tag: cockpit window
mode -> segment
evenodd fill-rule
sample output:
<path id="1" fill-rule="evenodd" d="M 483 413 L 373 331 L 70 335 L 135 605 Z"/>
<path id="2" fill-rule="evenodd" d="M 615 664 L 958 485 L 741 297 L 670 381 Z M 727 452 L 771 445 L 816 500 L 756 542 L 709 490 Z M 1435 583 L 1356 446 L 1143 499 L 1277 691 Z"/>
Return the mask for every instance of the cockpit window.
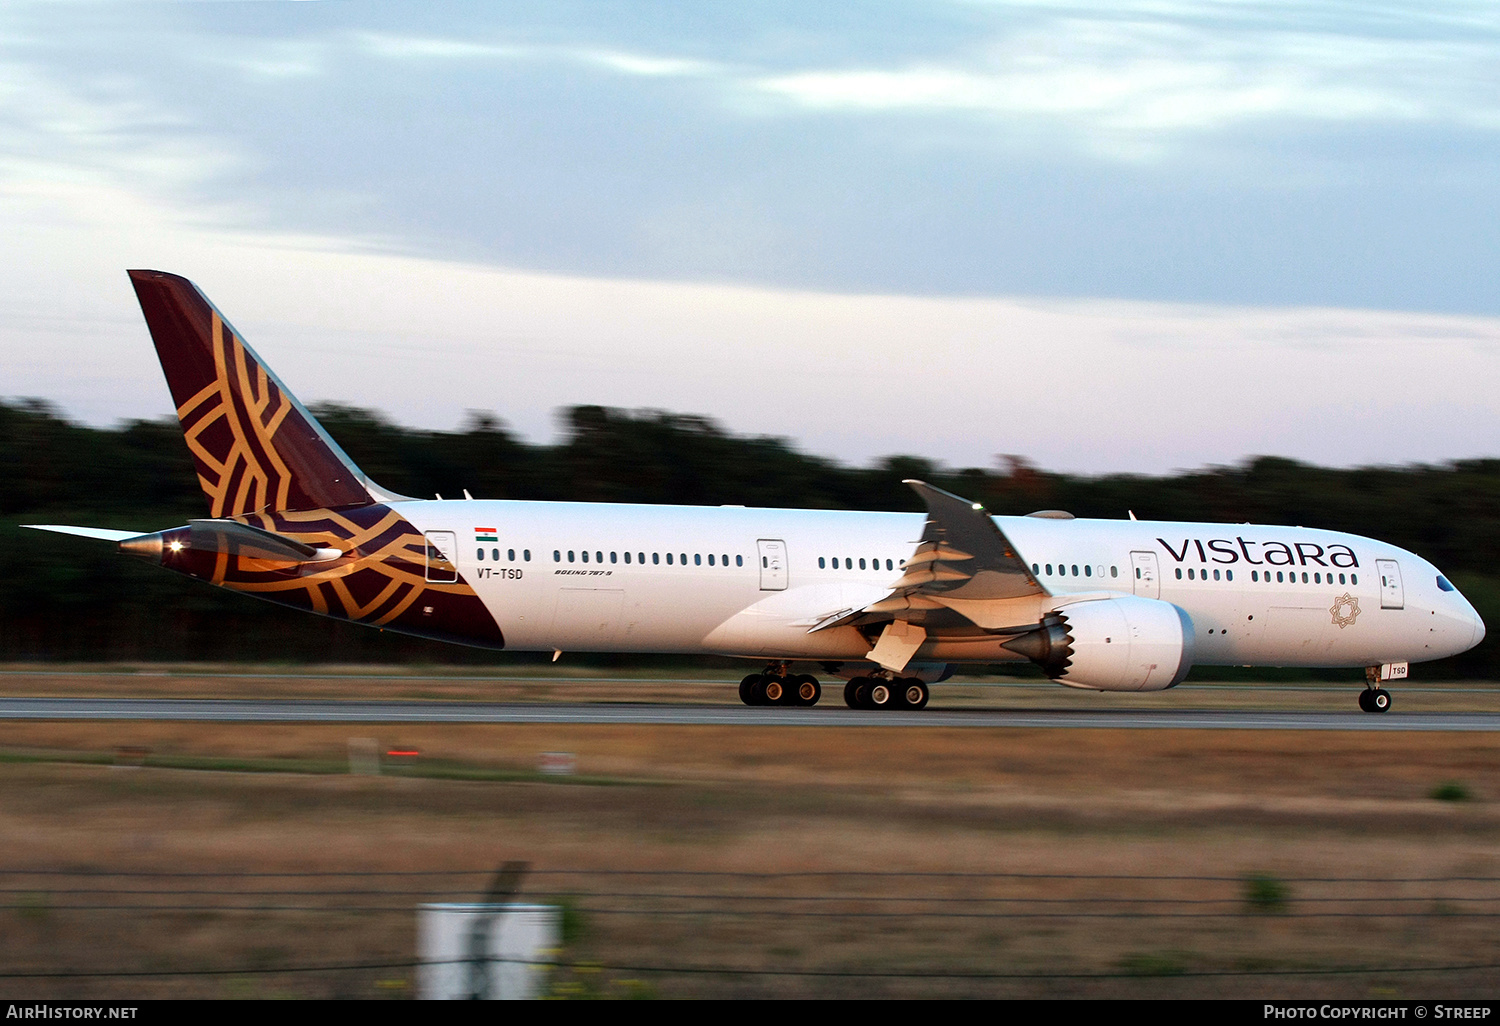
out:
<path id="1" fill-rule="evenodd" d="M 1455 587 L 1441 574 L 1436 577 L 1436 582 L 1439 589 L 1445 592 L 1451 592 L 1456 591 Z"/>

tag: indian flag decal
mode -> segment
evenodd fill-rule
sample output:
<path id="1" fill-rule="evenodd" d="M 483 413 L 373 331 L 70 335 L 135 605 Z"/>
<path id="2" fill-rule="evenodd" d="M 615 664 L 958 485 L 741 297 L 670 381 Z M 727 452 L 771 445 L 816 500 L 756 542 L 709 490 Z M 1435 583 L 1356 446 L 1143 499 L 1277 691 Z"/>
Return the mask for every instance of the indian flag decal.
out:
<path id="1" fill-rule="evenodd" d="M 492 527 L 475 527 L 475 538 L 476 542 L 498 542 L 498 533 L 496 528 Z"/>

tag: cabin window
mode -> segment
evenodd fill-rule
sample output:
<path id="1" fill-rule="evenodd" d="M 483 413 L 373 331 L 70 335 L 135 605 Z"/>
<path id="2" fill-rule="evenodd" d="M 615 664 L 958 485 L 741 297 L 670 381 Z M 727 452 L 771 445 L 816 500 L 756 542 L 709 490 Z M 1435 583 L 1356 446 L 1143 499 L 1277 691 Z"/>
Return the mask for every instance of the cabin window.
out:
<path id="1" fill-rule="evenodd" d="M 1279 571 L 1278 570 L 1277 575 L 1277 583 L 1283 583 L 1283 572 Z"/>
<path id="2" fill-rule="evenodd" d="M 1309 576 L 1307 572 L 1302 572 L 1301 576 L 1302 578 L 1302 583 L 1309 583 Z"/>
<path id="3" fill-rule="evenodd" d="M 1118 571 L 1117 567 L 1112 565 L 1110 568 L 1110 577 L 1114 578 L 1118 577 Z"/>
<path id="4" fill-rule="evenodd" d="M 561 556 L 559 550 L 554 550 L 554 562 L 561 562 Z"/>
<path id="5" fill-rule="evenodd" d="M 1342 574 L 1338 574 L 1338 583 L 1342 585 L 1346 583 L 1346 575 Z"/>
<path id="6" fill-rule="evenodd" d="M 1233 570 L 1225 570 L 1225 577 L 1227 581 L 1233 581 Z"/>
<path id="7" fill-rule="evenodd" d="M 715 556 L 711 552 L 708 556 L 708 564 L 711 566 L 717 565 L 715 563 Z"/>
<path id="8" fill-rule="evenodd" d="M 1142 579 L 1142 572 L 1140 568 L 1136 566 L 1135 571 L 1135 575 L 1136 579 Z M 1180 569 L 1178 572 L 1180 578 Z"/>
<path id="9" fill-rule="evenodd" d="M 818 566 L 821 570 L 826 568 L 826 562 L 825 557 L 818 557 Z"/>
<path id="10" fill-rule="evenodd" d="M 1046 564 L 1045 569 L 1045 574 L 1049 576 L 1052 575 L 1053 569 L 1052 564 Z"/>
<path id="11" fill-rule="evenodd" d="M 582 562 L 587 563 L 589 562 L 589 554 L 585 549 L 582 554 Z"/>
<path id="12" fill-rule="evenodd" d="M 610 556 L 610 561 L 612 565 L 618 562 L 617 554 L 615 551 L 611 551 Z"/>
<path id="13" fill-rule="evenodd" d="M 683 565 L 687 564 L 687 553 L 680 553 L 680 560 Z"/>
<path id="14" fill-rule="evenodd" d="M 1084 576 L 1088 577 L 1092 576 L 1092 567 L 1089 565 L 1084 565 Z"/>
<path id="15" fill-rule="evenodd" d="M 673 554 L 669 552 L 666 555 L 666 560 L 668 565 L 673 565 Z"/>
<path id="16" fill-rule="evenodd" d="M 893 561 L 887 558 L 885 562 L 887 571 L 892 571 L 894 568 Z"/>
<path id="17" fill-rule="evenodd" d="M 507 557 L 508 561 L 514 562 L 516 557 L 514 549 L 507 549 Z M 498 560 L 498 555 L 496 557 Z"/>
<path id="18" fill-rule="evenodd" d="M 1350 583 L 1353 585 L 1358 585 L 1358 579 L 1357 574 L 1350 574 Z"/>
<path id="19" fill-rule="evenodd" d="M 1180 568 L 1176 568 L 1176 578 L 1180 580 L 1183 578 L 1183 570 Z M 1137 577 L 1140 578 L 1140 571 L 1137 567 Z"/>
<path id="20" fill-rule="evenodd" d="M 1252 582 L 1258 582 L 1259 578 L 1258 571 L 1252 571 Z"/>
<path id="21" fill-rule="evenodd" d="M 736 555 L 735 560 L 735 565 L 739 567 L 743 566 L 743 555 Z"/>
<path id="22" fill-rule="evenodd" d="M 652 553 L 652 562 L 654 565 L 660 563 L 660 558 L 659 553 Z"/>
<path id="23" fill-rule="evenodd" d="M 1033 575 L 1040 575 L 1041 571 L 1040 567 L 1037 563 L 1032 563 L 1032 569 Z"/>
<path id="24" fill-rule="evenodd" d="M 859 567 L 862 571 L 866 568 L 866 561 L 864 558 L 860 558 L 858 562 Z"/>
<path id="25" fill-rule="evenodd" d="M 1074 564 L 1071 569 L 1072 569 L 1072 575 L 1076 577 L 1080 573 L 1078 565 Z"/>
<path id="26" fill-rule="evenodd" d="M 694 564 L 701 566 L 702 564 L 702 558 L 701 554 L 694 554 Z"/>
<path id="27" fill-rule="evenodd" d="M 484 560 L 484 550 L 481 548 L 477 550 L 477 558 L 480 562 Z"/>
<path id="28" fill-rule="evenodd" d="M 646 557 L 644 552 L 638 552 L 637 556 L 637 560 L 640 564 L 644 565 L 646 561 Z"/>
<path id="29" fill-rule="evenodd" d="M 764 556 L 762 558 L 762 568 L 768 568 L 768 558 Z"/>
<path id="30" fill-rule="evenodd" d="M 531 550 L 525 549 L 523 553 L 523 557 L 524 561 L 531 561 Z"/>
<path id="31" fill-rule="evenodd" d="M 632 554 L 627 551 L 623 554 L 624 558 L 624 562 L 627 564 L 631 564 L 632 560 Z"/>
<path id="32" fill-rule="evenodd" d="M 844 561 L 846 569 L 853 569 L 853 559 L 845 557 Z"/>

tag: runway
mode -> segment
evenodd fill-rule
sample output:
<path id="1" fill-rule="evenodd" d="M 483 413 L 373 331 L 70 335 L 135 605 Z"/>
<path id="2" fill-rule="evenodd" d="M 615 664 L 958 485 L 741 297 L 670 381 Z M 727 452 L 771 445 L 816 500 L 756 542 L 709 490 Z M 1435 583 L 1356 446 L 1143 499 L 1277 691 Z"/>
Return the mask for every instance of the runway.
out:
<path id="1" fill-rule="evenodd" d="M 0 721 L 177 721 L 267 723 L 407 723 L 851 727 L 898 727 L 1070 729 L 1168 729 L 1467 732 L 1500 731 L 1500 713 L 1410 713 L 1214 711 L 1018 711 L 990 710 L 859 711 L 838 705 L 784 709 L 742 706 L 384 701 L 111 699 L 89 698 L 0 698 Z"/>

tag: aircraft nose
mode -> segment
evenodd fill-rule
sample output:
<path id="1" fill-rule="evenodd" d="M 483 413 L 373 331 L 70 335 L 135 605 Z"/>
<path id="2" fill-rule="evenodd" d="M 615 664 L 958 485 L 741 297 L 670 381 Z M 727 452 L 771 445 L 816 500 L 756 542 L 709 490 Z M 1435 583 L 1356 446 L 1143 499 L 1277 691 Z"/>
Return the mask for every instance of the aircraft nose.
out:
<path id="1" fill-rule="evenodd" d="M 1476 611 L 1471 608 L 1470 612 L 1473 622 L 1473 633 L 1469 647 L 1472 648 L 1480 644 L 1486 636 L 1486 628 L 1483 621 Z"/>

